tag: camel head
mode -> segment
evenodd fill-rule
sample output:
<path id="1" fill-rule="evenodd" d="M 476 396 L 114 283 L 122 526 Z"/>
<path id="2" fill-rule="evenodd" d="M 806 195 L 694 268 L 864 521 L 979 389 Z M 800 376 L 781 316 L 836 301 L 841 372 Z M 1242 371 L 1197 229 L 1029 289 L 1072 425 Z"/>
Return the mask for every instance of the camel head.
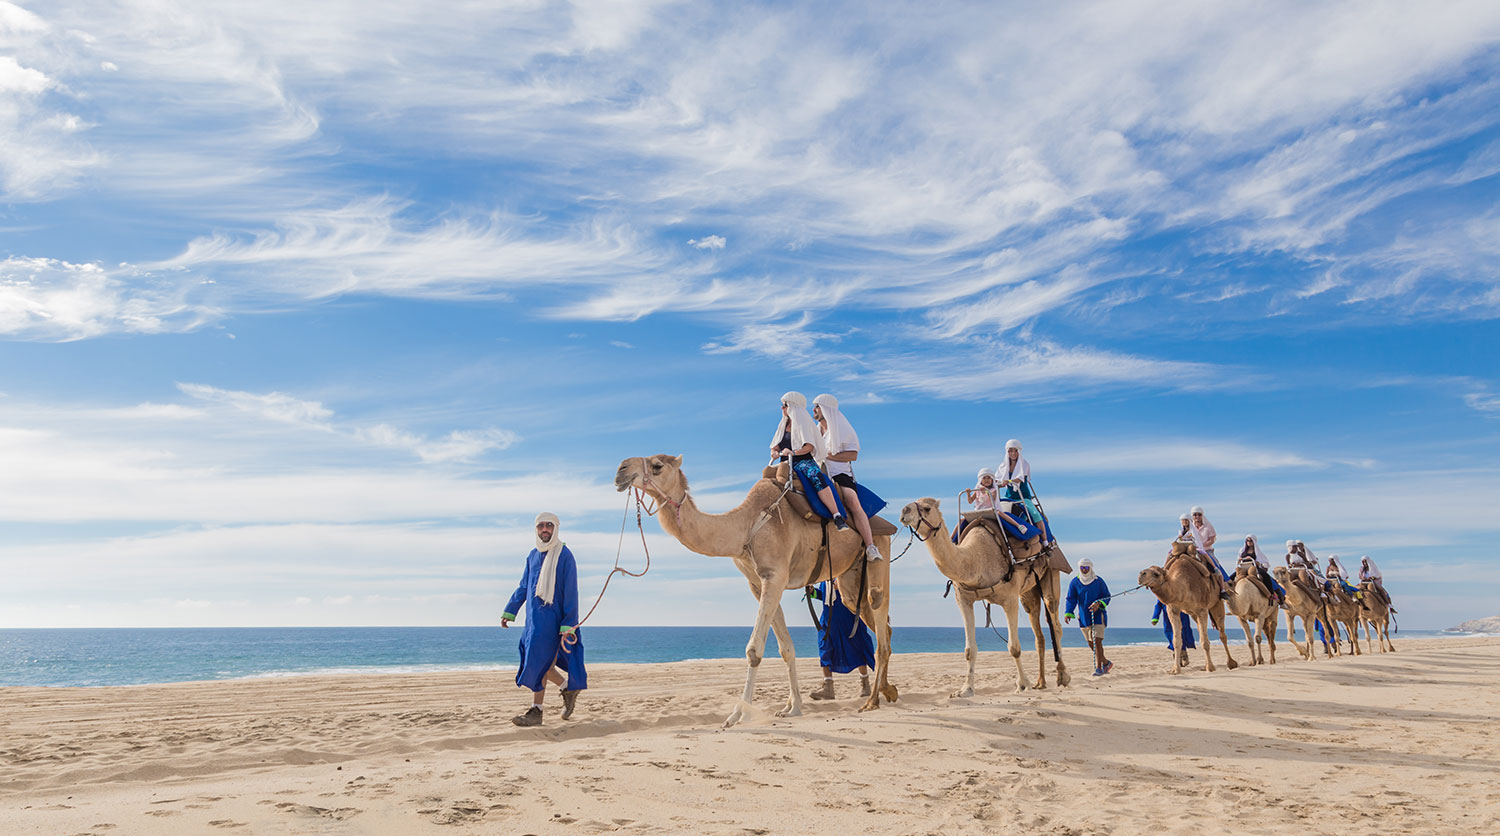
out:
<path id="1" fill-rule="evenodd" d="M 1290 582 L 1290 572 L 1286 567 L 1278 566 L 1271 570 L 1272 577 L 1285 588 Z"/>
<path id="2" fill-rule="evenodd" d="M 666 454 L 660 454 L 647 457 L 636 457 L 624 459 L 617 470 L 615 484 L 617 491 L 622 492 L 631 488 L 640 488 L 658 500 L 665 499 L 679 501 L 686 496 L 688 486 L 687 481 L 681 470 L 682 457 Z"/>
<path id="3" fill-rule="evenodd" d="M 918 531 L 919 536 L 927 536 L 939 529 L 944 523 L 943 517 L 939 507 L 940 503 L 938 499 L 930 497 L 925 497 L 903 506 L 899 519 L 902 525 Z"/>
<path id="4" fill-rule="evenodd" d="M 1162 567 L 1156 566 L 1151 566 L 1139 572 L 1138 579 L 1138 584 L 1154 591 L 1157 588 L 1165 584 L 1167 578 L 1165 571 Z"/>

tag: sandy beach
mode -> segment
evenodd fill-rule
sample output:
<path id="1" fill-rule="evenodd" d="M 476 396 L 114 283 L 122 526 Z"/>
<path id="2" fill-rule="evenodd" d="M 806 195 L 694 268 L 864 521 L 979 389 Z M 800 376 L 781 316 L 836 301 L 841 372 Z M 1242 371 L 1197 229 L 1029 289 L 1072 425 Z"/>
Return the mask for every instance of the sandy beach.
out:
<path id="1" fill-rule="evenodd" d="M 895 656 L 891 676 L 902 692 L 901 702 L 859 715 L 856 677 L 840 677 L 835 703 L 807 702 L 804 717 L 779 719 L 770 714 L 786 694 L 783 667 L 768 659 L 751 719 L 728 732 L 718 728 L 743 678 L 741 660 L 596 667 L 576 718 L 561 722 L 553 694 L 545 727 L 518 729 L 508 721 L 527 701 L 506 673 L 316 677 L 91 689 L 0 688 L 0 820 L 5 834 L 122 836 L 128 834 L 692 833 L 697 834 L 862 833 L 916 834 L 1013 833 L 1476 833 L 1500 823 L 1500 638 L 1399 640 L 1398 653 L 1306 662 L 1281 643 L 1280 665 L 1168 675 L 1165 649 L 1137 647 L 1113 649 L 1116 672 L 1095 680 L 1082 650 L 1067 650 L 1073 686 L 1014 694 L 1009 659 L 984 653 L 976 697 L 950 698 L 963 674 L 962 652 Z M 804 692 L 817 684 L 814 660 L 801 661 Z"/>

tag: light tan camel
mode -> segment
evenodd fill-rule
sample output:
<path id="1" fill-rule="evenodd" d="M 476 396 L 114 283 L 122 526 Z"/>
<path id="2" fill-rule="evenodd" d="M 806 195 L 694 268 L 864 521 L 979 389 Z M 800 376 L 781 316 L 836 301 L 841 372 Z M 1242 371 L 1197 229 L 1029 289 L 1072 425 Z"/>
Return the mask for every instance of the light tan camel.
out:
<path id="1" fill-rule="evenodd" d="M 1332 642 L 1334 655 L 1342 655 L 1340 627 L 1349 634 L 1353 656 L 1363 654 L 1358 644 L 1358 625 L 1362 610 L 1358 601 L 1337 587 L 1337 581 L 1333 581 L 1334 589 L 1325 596 L 1325 632 L 1327 640 Z"/>
<path id="2" fill-rule="evenodd" d="M 788 673 L 791 695 L 778 716 L 801 715 L 801 698 L 795 666 L 795 651 L 780 604 L 782 592 L 832 577 L 840 579 L 841 589 L 855 591 L 843 601 L 854 611 L 863 572 L 867 571 L 864 600 L 857 602 L 857 613 L 876 634 L 875 688 L 860 710 L 877 709 L 881 696 L 894 703 L 899 693 L 887 680 L 891 631 L 889 619 L 889 560 L 867 562 L 858 532 L 828 530 L 829 559 L 820 558 L 823 533 L 819 525 L 788 509 L 781 485 L 765 477 L 756 483 L 739 506 L 724 514 L 707 514 L 697 508 L 681 468 L 681 456 L 661 455 L 623 459 L 614 481 L 618 491 L 638 487 L 661 504 L 658 518 L 663 529 L 690 550 L 706 556 L 730 557 L 759 602 L 756 622 L 746 649 L 748 668 L 742 699 L 723 724 L 728 728 L 740 721 L 753 697 L 756 674 L 763 657 L 768 628 L 774 629 Z M 890 535 L 876 535 L 876 544 L 883 554 L 889 554 Z"/>
<path id="3" fill-rule="evenodd" d="M 949 530 L 939 509 L 939 500 L 927 497 L 908 504 L 901 510 L 900 521 L 922 539 L 939 571 L 954 582 L 954 596 L 964 622 L 967 677 L 964 688 L 954 693 L 956 697 L 972 696 L 974 692 L 977 656 L 974 604 L 981 600 L 1001 605 L 1007 618 L 1009 652 L 1015 662 L 1017 671 L 1016 692 L 1024 691 L 1027 687 L 1018 636 L 1018 605 L 1026 606 L 1035 638 L 1040 670 L 1033 687 L 1046 689 L 1045 641 L 1041 628 L 1041 605 L 1045 601 L 1055 652 L 1061 631 L 1060 574 L 1049 568 L 1045 558 L 1036 561 L 1036 574 L 1023 564 L 1015 567 L 1008 581 L 1001 581 L 1009 560 L 994 537 L 985 530 L 971 531 L 957 547 L 952 543 Z M 1069 685 L 1070 677 L 1058 652 L 1056 681 L 1060 688 Z"/>
<path id="4" fill-rule="evenodd" d="M 1191 544 L 1175 540 L 1164 567 L 1152 566 L 1140 572 L 1137 583 L 1151 590 L 1166 607 L 1166 616 L 1173 628 L 1173 647 L 1184 648 L 1179 612 L 1186 612 L 1197 622 L 1200 636 L 1199 645 L 1205 653 L 1205 670 L 1211 672 L 1215 670 L 1211 657 L 1211 643 L 1208 637 L 1208 626 L 1216 626 L 1227 660 L 1227 667 L 1232 670 L 1238 666 L 1229 649 L 1225 627 L 1225 607 L 1220 595 L 1221 577 L 1207 568 Z M 1171 673 L 1178 674 L 1182 667 L 1182 655 L 1174 652 Z"/>
<path id="5" fill-rule="evenodd" d="M 1371 582 L 1366 581 L 1360 584 L 1364 606 L 1360 615 L 1360 621 L 1364 627 L 1367 646 L 1378 647 L 1380 652 L 1394 652 L 1395 648 L 1389 636 L 1389 628 L 1391 616 L 1389 606 Z M 1370 637 L 1373 628 L 1374 638 Z"/>
<path id="6" fill-rule="evenodd" d="M 1238 618 L 1244 631 L 1250 653 L 1249 665 L 1268 663 L 1261 647 L 1263 640 L 1268 646 L 1270 664 L 1275 664 L 1275 635 L 1278 624 L 1280 608 L 1268 589 L 1263 586 L 1259 578 L 1254 558 L 1245 558 L 1237 565 L 1230 597 L 1226 603 L 1228 611 Z"/>
<path id="7" fill-rule="evenodd" d="M 1285 567 L 1275 567 L 1272 571 L 1273 576 L 1285 591 L 1285 608 L 1287 615 L 1287 639 L 1305 660 L 1315 660 L 1314 645 L 1314 624 L 1324 616 L 1323 599 L 1316 589 L 1306 586 Z M 1295 639 L 1295 623 L 1298 618 L 1302 619 L 1303 632 L 1307 640 L 1305 647 Z"/>

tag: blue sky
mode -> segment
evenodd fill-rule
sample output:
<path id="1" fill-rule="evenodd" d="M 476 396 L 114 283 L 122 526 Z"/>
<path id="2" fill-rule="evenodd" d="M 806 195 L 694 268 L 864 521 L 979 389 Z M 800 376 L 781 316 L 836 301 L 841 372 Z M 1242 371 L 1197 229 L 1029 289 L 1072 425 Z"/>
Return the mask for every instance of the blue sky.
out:
<path id="1" fill-rule="evenodd" d="M 1500 7 L 1492 3 L 911 4 L 492 3 L 436 12 L 406 3 L 0 3 L 0 571 L 0 626 L 494 624 L 519 572 L 537 510 L 558 511 L 590 598 L 613 560 L 623 499 L 609 485 L 621 457 L 681 452 L 702 505 L 730 508 L 758 472 L 783 390 L 837 394 L 866 444 L 858 472 L 896 507 L 918 496 L 952 497 L 1019 436 L 1062 542 L 1120 588 L 1161 555 L 1183 509 L 1202 503 L 1224 538 L 1305 539 L 1318 554 L 1373 555 L 1385 571 L 1408 627 L 1440 627 L 1497 611 L 1500 513 Z M 730 562 L 690 556 L 648 522 L 655 562 L 648 578 L 615 584 L 595 619 L 610 624 L 750 624 L 754 605 Z M 918 546 L 895 567 L 897 624 L 958 624 L 934 566 Z M 1115 618 L 1143 624 L 1148 602 L 1135 595 Z"/>

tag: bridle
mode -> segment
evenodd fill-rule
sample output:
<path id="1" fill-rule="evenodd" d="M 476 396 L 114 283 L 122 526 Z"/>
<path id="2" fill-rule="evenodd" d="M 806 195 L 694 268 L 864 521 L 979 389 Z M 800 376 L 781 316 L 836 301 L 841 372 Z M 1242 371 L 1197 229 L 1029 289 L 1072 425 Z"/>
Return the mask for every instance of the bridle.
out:
<path id="1" fill-rule="evenodd" d="M 674 508 L 676 522 L 680 530 L 682 519 L 682 504 L 687 498 L 687 492 L 685 488 L 682 500 L 673 500 L 666 492 L 653 482 L 650 475 L 643 471 L 641 477 L 642 485 L 633 488 L 637 494 L 637 499 L 645 510 L 648 516 L 656 516 L 660 508 L 660 503 L 664 503 Z M 655 499 L 660 496 L 660 502 L 653 508 L 648 500 Z M 654 491 L 656 496 L 646 493 L 646 488 Z"/>
<path id="2" fill-rule="evenodd" d="M 932 523 L 926 519 L 925 512 L 919 507 L 917 511 L 918 517 L 916 525 L 908 527 L 916 538 L 918 540 L 925 543 L 929 538 L 938 533 L 940 529 L 938 525 Z M 925 537 L 920 529 L 924 524 L 932 530 Z"/>

